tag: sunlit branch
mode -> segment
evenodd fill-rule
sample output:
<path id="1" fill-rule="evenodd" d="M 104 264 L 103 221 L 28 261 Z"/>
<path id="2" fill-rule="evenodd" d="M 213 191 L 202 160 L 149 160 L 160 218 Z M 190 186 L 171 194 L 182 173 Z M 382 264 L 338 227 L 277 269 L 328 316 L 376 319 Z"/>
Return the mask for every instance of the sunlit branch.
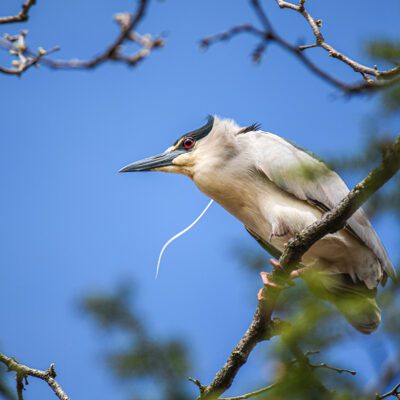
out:
<path id="1" fill-rule="evenodd" d="M 57 397 L 61 400 L 69 400 L 69 397 L 55 379 L 56 375 L 57 375 L 53 364 L 51 364 L 48 370 L 44 371 L 28 367 L 28 366 L 21 364 L 14 359 L 6 356 L 0 353 L 0 362 L 7 366 L 8 370 L 16 372 L 16 386 L 17 390 L 18 400 L 23 400 L 24 380 L 26 384 L 27 376 L 35 377 L 44 381 L 48 384 Z"/>

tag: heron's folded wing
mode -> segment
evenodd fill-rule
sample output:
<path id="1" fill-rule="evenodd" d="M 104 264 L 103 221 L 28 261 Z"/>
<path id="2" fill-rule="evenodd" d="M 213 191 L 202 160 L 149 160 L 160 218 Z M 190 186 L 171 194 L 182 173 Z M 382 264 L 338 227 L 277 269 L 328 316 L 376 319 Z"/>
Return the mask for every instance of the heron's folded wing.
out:
<path id="1" fill-rule="evenodd" d="M 259 146 L 257 168 L 279 187 L 297 198 L 318 206 L 326 211 L 333 208 L 349 193 L 349 189 L 341 178 L 321 161 L 311 154 L 278 136 L 268 133 L 257 132 L 254 140 L 269 140 L 268 146 Z M 384 247 L 363 210 L 359 208 L 347 222 L 349 228 L 367 247 L 371 249 L 379 260 L 384 271 L 393 278 L 397 275 Z"/>

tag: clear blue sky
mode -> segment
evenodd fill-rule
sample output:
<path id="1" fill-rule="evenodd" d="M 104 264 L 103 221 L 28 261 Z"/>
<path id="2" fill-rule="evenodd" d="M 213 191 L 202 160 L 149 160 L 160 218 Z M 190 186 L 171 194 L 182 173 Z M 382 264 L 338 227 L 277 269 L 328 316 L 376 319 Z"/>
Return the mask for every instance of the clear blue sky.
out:
<path id="1" fill-rule="evenodd" d="M 256 43 L 252 37 L 240 37 L 229 43 L 219 44 L 204 53 L 197 46 L 198 39 L 240 23 L 256 20 L 246 1 L 213 0 L 187 1 L 153 1 L 139 32 L 168 35 L 166 47 L 156 52 L 135 70 L 111 63 L 89 72 L 31 70 L 21 78 L 0 75 L 1 101 L 0 170 L 2 194 L 0 198 L 1 285 L 1 350 L 35 367 L 47 368 L 50 362 L 55 362 L 61 382 L 72 398 L 123 399 L 127 391 L 107 375 L 99 352 L 107 341 L 76 309 L 77 299 L 94 290 L 111 290 L 121 280 L 134 279 L 139 290 L 137 305 L 147 323 L 162 337 L 181 335 L 190 343 L 193 365 L 191 375 L 208 382 L 247 327 L 256 304 L 256 289 L 260 284 L 258 274 L 252 275 L 240 265 L 233 249 L 240 245 L 259 251 L 257 246 L 237 221 L 216 204 L 196 227 L 167 250 L 158 281 L 154 280 L 156 260 L 163 241 L 194 220 L 208 201 L 186 177 L 156 173 L 119 175 L 116 171 L 127 163 L 165 149 L 181 134 L 202 124 L 206 115 L 212 113 L 236 119 L 242 125 L 260 121 L 263 128 L 293 140 L 323 157 L 335 154 L 353 154 L 360 151 L 364 136 L 362 120 L 375 112 L 377 100 L 359 97 L 349 101 L 339 98 L 333 89 L 308 72 L 289 55 L 273 46 L 269 48 L 261 65 L 254 66 L 248 57 Z M 133 9 L 134 1 L 71 1 L 38 2 L 31 12 L 29 42 L 34 46 L 61 46 L 60 57 L 86 57 L 103 48 L 118 32 L 111 15 Z M 310 2 L 309 8 L 315 16 L 323 19 L 325 36 L 339 49 L 364 62 L 372 63 L 364 54 L 364 43 L 369 39 L 398 37 L 399 1 L 391 0 L 377 7 L 376 2 L 356 0 L 351 2 Z M 276 26 L 287 38 L 312 38 L 302 18 L 287 11 L 279 11 L 274 1 L 265 1 L 269 15 Z M 249 366 L 241 373 L 233 392 L 259 381 L 263 373 Z M 394 259 L 398 245 L 390 234 L 388 221 L 377 221 L 376 227 Z M 362 353 L 357 346 L 374 346 L 374 338 L 355 337 L 354 356 L 347 368 L 360 368 Z M 354 78 L 354 73 L 324 55 L 316 59 L 343 78 Z M 46 386 L 31 379 L 26 398 L 51 397 Z M 15 1 L 7 0 L 0 7 L 0 15 L 16 11 Z M 21 25 L 1 26 L 1 32 L 16 33 Z M 360 380 L 371 374 L 367 366 Z M 2 52 L 0 59 L 3 63 L 9 58 Z M 249 361 L 257 363 L 257 355 Z"/>

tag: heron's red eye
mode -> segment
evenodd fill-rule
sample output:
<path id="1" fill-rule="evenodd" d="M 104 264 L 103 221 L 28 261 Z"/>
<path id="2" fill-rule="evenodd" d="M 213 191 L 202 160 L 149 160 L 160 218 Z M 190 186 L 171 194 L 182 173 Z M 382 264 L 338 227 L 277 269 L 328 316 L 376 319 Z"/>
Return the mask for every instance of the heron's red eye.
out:
<path id="1" fill-rule="evenodd" d="M 193 147 L 195 143 L 195 141 L 193 137 L 187 137 L 183 140 L 182 144 L 185 149 L 189 149 Z"/>

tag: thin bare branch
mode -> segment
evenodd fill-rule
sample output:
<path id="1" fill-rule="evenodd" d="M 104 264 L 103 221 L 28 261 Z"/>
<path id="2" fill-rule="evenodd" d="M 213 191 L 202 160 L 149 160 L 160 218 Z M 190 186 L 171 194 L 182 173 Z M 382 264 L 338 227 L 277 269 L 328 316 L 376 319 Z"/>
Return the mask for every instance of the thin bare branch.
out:
<path id="1" fill-rule="evenodd" d="M 0 72 L 10 75 L 15 75 L 20 76 L 24 72 L 34 66 L 38 66 L 40 61 L 44 59 L 44 57 L 53 53 L 60 49 L 57 47 L 47 50 L 42 48 L 38 48 L 37 52 L 29 51 L 26 44 L 26 36 L 28 32 L 26 30 L 22 30 L 19 34 L 14 36 L 6 34 L 4 38 L 0 38 L 0 47 L 7 49 L 11 55 L 16 58 L 12 61 L 12 67 L 6 67 L 0 66 Z"/>
<path id="2" fill-rule="evenodd" d="M 219 400 L 242 400 L 251 398 L 267 392 L 275 388 L 280 384 L 277 383 L 275 383 L 255 391 L 245 394 L 238 396 L 226 398 L 219 398 Z"/>
<path id="3" fill-rule="evenodd" d="M 285 8 L 290 9 L 299 13 L 306 19 L 314 35 L 316 42 L 312 44 L 301 46 L 292 44 L 285 39 L 277 32 L 271 23 L 265 11 L 262 7 L 259 0 L 250 0 L 251 5 L 256 13 L 257 17 L 263 28 L 261 29 L 250 24 L 240 25 L 232 28 L 227 31 L 205 38 L 200 42 L 202 47 L 206 47 L 220 41 L 228 40 L 241 33 L 249 33 L 258 37 L 261 42 L 253 53 L 253 61 L 258 62 L 268 43 L 273 42 L 298 58 L 309 70 L 334 87 L 348 94 L 378 90 L 400 82 L 400 65 L 389 70 L 383 71 L 363 65 L 340 52 L 326 41 L 321 31 L 321 20 L 317 20 L 312 17 L 305 8 L 305 1 L 301 0 L 299 5 L 280 0 L 275 0 L 280 8 Z M 329 56 L 337 59 L 351 67 L 353 70 L 361 75 L 363 79 L 354 83 L 348 83 L 337 78 L 317 65 L 317 64 L 304 54 L 304 50 L 308 49 L 318 47 L 328 52 Z"/>
<path id="4" fill-rule="evenodd" d="M 19 59 L 12 61 L 12 67 L 8 67 L 0 66 L 0 72 L 15 75 L 20 75 L 34 65 L 42 65 L 54 69 L 70 69 L 74 70 L 93 69 L 109 61 L 120 62 L 132 67 L 136 65 L 148 57 L 153 50 L 163 47 L 165 42 L 163 38 L 149 35 L 140 35 L 135 30 L 144 16 L 148 6 L 149 0 L 139 0 L 137 9 L 134 14 L 128 13 L 120 13 L 115 16 L 115 20 L 118 24 L 120 28 L 120 32 L 116 39 L 107 46 L 104 51 L 88 59 L 78 59 L 56 60 L 48 57 L 51 51 L 34 52 L 28 46 L 25 39 L 28 31 L 22 31 L 19 35 L 15 36 L 6 35 L 0 45 Z M 136 44 L 140 48 L 132 54 L 127 54 L 124 50 L 124 45 L 132 43 Z M 23 41 L 23 46 L 18 45 Z"/>
<path id="5" fill-rule="evenodd" d="M 400 358 L 398 353 L 393 357 L 393 361 L 389 361 L 386 365 L 383 370 L 376 382 L 372 390 L 369 391 L 369 393 L 376 393 L 376 396 L 378 396 L 377 392 L 378 393 L 384 390 L 394 381 L 396 377 L 400 376 L 400 367 L 397 361 Z"/>
<path id="6" fill-rule="evenodd" d="M 48 370 L 44 371 L 36 369 L 31 368 L 18 362 L 13 358 L 8 357 L 0 353 L 0 362 L 7 366 L 8 370 L 16 373 L 17 388 L 18 400 L 23 400 L 24 380 L 29 376 L 35 377 L 47 382 L 47 383 L 55 394 L 60 400 L 69 400 L 69 397 L 55 379 L 56 375 L 54 364 L 51 364 Z"/>
<path id="7" fill-rule="evenodd" d="M 0 24 L 15 23 L 26 21 L 28 20 L 29 16 L 29 12 L 30 8 L 36 4 L 36 0 L 26 0 L 18 14 L 12 16 L 8 16 L 0 17 Z"/>
<path id="8" fill-rule="evenodd" d="M 115 19 L 120 26 L 121 31 L 117 38 L 102 52 L 92 58 L 85 60 L 58 60 L 44 59 L 46 66 L 56 69 L 92 69 L 97 67 L 107 61 L 119 61 L 127 64 L 130 66 L 134 66 L 144 59 L 150 54 L 151 50 L 163 47 L 164 43 L 164 39 L 160 37 L 153 38 L 149 35 L 140 35 L 134 31 L 140 21 L 144 17 L 148 4 L 148 0 L 140 0 L 138 8 L 135 14 L 123 13 L 115 15 Z M 127 55 L 122 52 L 122 45 L 128 42 L 134 42 L 140 45 L 141 49 L 136 53 L 132 55 Z"/>
<path id="9" fill-rule="evenodd" d="M 354 376 L 355 374 L 356 376 L 357 372 L 353 370 L 347 369 L 338 368 L 330 365 L 326 363 L 322 363 L 318 364 L 310 364 L 310 367 L 314 369 L 326 369 L 339 373 L 348 373 Z"/>
<path id="10" fill-rule="evenodd" d="M 320 29 L 322 22 L 312 17 L 305 7 L 305 0 L 298 6 L 286 1 L 279 0 L 275 0 L 280 8 L 287 8 L 295 11 L 301 14 L 307 21 L 315 37 L 316 41 L 315 46 L 323 49 L 328 52 L 329 56 L 336 58 L 351 67 L 354 71 L 375 77 L 385 76 L 389 71 L 380 71 L 377 69 L 366 66 L 352 59 L 336 49 L 326 41 Z M 399 67 L 394 69 L 398 71 Z"/>
<path id="11" fill-rule="evenodd" d="M 400 399 L 400 383 L 393 388 L 393 389 L 386 393 L 381 395 L 377 394 L 375 399 L 378 400 L 382 400 L 389 397 L 393 397 L 392 396 L 398 399 Z"/>
<path id="12" fill-rule="evenodd" d="M 386 151 L 380 165 L 369 173 L 366 178 L 356 185 L 349 193 L 335 208 L 323 215 L 320 219 L 303 230 L 290 240 L 279 260 L 281 268 L 275 268 L 270 275 L 270 280 L 278 285 L 271 285 L 264 288 L 253 319 L 248 329 L 230 355 L 227 361 L 208 386 L 203 386 L 198 400 L 205 400 L 216 399 L 229 388 L 241 367 L 247 360 L 251 352 L 258 343 L 280 333 L 285 324 L 284 322 L 271 318 L 283 286 L 288 283 L 288 278 L 291 272 L 301 260 L 302 255 L 317 241 L 329 233 L 333 233 L 343 228 L 346 222 L 363 203 L 396 174 L 400 167 L 400 135 Z M 316 368 L 326 368 L 341 372 L 355 373 L 355 371 L 343 370 L 323 364 L 313 366 Z M 307 356 L 297 351 L 297 359 L 302 358 L 306 364 L 313 368 L 308 362 Z"/>

